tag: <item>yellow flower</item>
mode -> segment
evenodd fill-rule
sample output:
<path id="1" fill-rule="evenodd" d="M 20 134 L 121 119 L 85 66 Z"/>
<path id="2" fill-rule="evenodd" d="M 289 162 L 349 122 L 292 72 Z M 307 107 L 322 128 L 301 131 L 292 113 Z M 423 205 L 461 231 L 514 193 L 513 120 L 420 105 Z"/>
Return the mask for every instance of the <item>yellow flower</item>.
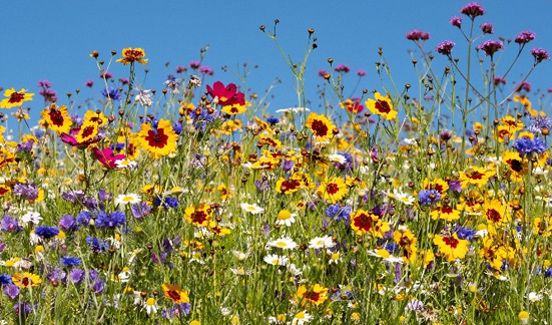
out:
<path id="1" fill-rule="evenodd" d="M 358 235 L 370 234 L 378 238 L 382 238 L 385 233 L 390 230 L 389 224 L 380 220 L 378 216 L 370 212 L 360 209 L 351 214 L 351 227 L 355 232 Z"/>
<path id="2" fill-rule="evenodd" d="M 490 177 L 493 176 L 493 172 L 485 168 L 475 167 L 471 167 L 470 171 L 465 172 L 461 172 L 459 179 L 461 183 L 462 189 L 470 185 L 475 185 L 479 187 L 486 185 Z"/>
<path id="3" fill-rule="evenodd" d="M 108 121 L 104 114 L 102 112 L 98 111 L 90 111 L 90 110 L 85 113 L 84 118 L 84 124 L 89 123 L 95 123 L 99 127 L 106 125 L 107 121 Z"/>
<path id="4" fill-rule="evenodd" d="M 447 236 L 435 235 L 433 242 L 438 246 L 441 253 L 446 257 L 449 262 L 451 262 L 457 259 L 463 259 L 466 255 L 468 251 L 468 241 L 466 240 L 459 239 L 456 232 L 451 236 Z"/>
<path id="5" fill-rule="evenodd" d="M 332 177 L 334 178 L 324 180 L 319 187 L 317 191 L 318 194 L 323 197 L 323 199 L 333 204 L 341 200 L 348 192 L 347 187 L 343 178 L 339 177 Z"/>
<path id="6" fill-rule="evenodd" d="M 34 93 L 25 93 L 27 89 L 21 89 L 20 91 L 16 92 L 14 88 L 5 90 L 4 94 L 5 98 L 0 102 L 0 108 L 4 108 L 9 109 L 15 107 L 21 106 L 25 101 L 31 101 Z"/>
<path id="7" fill-rule="evenodd" d="M 227 105 L 222 108 L 221 111 L 229 115 L 235 115 L 244 113 L 247 109 L 247 102 L 245 105 L 235 104 L 231 105 Z"/>
<path id="8" fill-rule="evenodd" d="M 27 288 L 32 286 L 36 286 L 40 285 L 41 281 L 40 277 L 37 275 L 27 272 L 26 272 L 22 274 L 21 273 L 17 273 L 12 276 L 12 280 L 16 286 L 23 288 Z"/>
<path id="9" fill-rule="evenodd" d="M 506 223 L 510 220 L 510 216 L 509 209 L 508 205 L 502 205 L 501 201 L 495 199 L 491 200 L 486 200 L 483 209 L 483 213 L 489 223 L 502 224 Z"/>
<path id="10" fill-rule="evenodd" d="M 382 97 L 378 91 L 374 95 L 375 99 L 368 99 L 365 103 L 366 107 L 374 114 L 381 116 L 386 120 L 392 120 L 396 119 L 397 115 L 397 111 L 393 110 L 393 105 L 390 96 Z"/>
<path id="11" fill-rule="evenodd" d="M 333 133 L 335 129 L 334 123 L 327 118 L 323 115 L 319 115 L 313 112 L 311 112 L 308 117 L 306 122 L 306 126 L 312 131 L 317 141 L 329 141 L 333 137 Z"/>
<path id="12" fill-rule="evenodd" d="M 126 65 L 130 63 L 137 62 L 141 64 L 146 65 L 148 61 L 148 59 L 144 59 L 145 55 L 145 51 L 141 48 L 124 48 L 122 51 L 122 56 L 124 56 L 116 61 L 120 62 Z"/>
<path id="13" fill-rule="evenodd" d="M 153 129 L 150 123 L 143 123 L 141 126 L 141 130 L 139 133 L 139 140 L 142 147 L 153 157 L 157 159 L 167 155 L 176 151 L 178 136 L 174 131 L 169 120 L 161 119 L 158 123 L 157 128 Z"/>
<path id="14" fill-rule="evenodd" d="M 518 317 L 520 321 L 522 324 L 526 324 L 528 323 L 530 314 L 526 311 L 521 311 L 518 315 Z"/>
<path id="15" fill-rule="evenodd" d="M 442 219 L 447 221 L 451 221 L 456 220 L 460 218 L 460 212 L 457 210 L 449 206 L 441 206 L 443 207 L 438 207 L 431 212 L 431 216 L 433 220 Z"/>

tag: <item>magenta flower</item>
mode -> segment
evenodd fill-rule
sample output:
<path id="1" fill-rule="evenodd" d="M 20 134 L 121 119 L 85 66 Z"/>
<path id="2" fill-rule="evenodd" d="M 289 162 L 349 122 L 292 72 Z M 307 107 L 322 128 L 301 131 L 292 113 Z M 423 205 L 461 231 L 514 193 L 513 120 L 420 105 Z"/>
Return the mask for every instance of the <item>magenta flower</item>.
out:
<path id="1" fill-rule="evenodd" d="M 80 131 L 82 129 L 79 127 L 80 128 L 75 128 L 71 129 L 70 133 L 62 133 L 60 136 L 61 140 L 65 143 L 75 147 L 75 146 L 81 149 L 83 149 L 87 147 L 91 144 L 96 143 L 102 139 L 98 136 L 92 139 L 82 142 L 78 142 L 75 137 Z"/>
<path id="2" fill-rule="evenodd" d="M 424 41 L 429 39 L 430 38 L 430 34 L 426 32 L 424 32 L 420 30 L 411 30 L 413 31 L 409 31 L 406 35 L 406 38 L 409 40 L 417 41 L 421 40 Z"/>
<path id="3" fill-rule="evenodd" d="M 485 14 L 485 10 L 483 6 L 480 4 L 475 2 L 473 3 L 469 3 L 462 7 L 460 11 L 463 14 L 473 19 L 479 16 L 481 16 Z"/>
<path id="4" fill-rule="evenodd" d="M 450 24 L 453 26 L 460 28 L 461 28 L 462 20 L 462 18 L 458 16 L 453 16 L 450 20 Z"/>
<path id="5" fill-rule="evenodd" d="M 338 65 L 333 69 L 337 72 L 341 72 L 346 73 L 350 72 L 350 68 L 346 65 L 344 64 L 340 64 Z"/>
<path id="6" fill-rule="evenodd" d="M 357 70 L 357 75 L 360 77 L 364 77 L 366 75 L 366 71 L 361 69 Z"/>
<path id="7" fill-rule="evenodd" d="M 548 52 L 545 50 L 541 48 L 536 48 L 532 49 L 530 53 L 532 54 L 535 59 L 535 64 L 537 64 L 543 61 L 544 60 L 550 60 L 550 56 Z"/>
<path id="8" fill-rule="evenodd" d="M 189 64 L 192 69 L 198 69 L 200 66 L 200 62 L 198 61 L 191 61 Z"/>
<path id="9" fill-rule="evenodd" d="M 441 43 L 436 47 L 436 51 L 441 54 L 449 56 L 451 55 L 453 47 L 455 46 L 455 43 L 451 41 L 445 41 Z"/>
<path id="10" fill-rule="evenodd" d="M 483 23 L 480 27 L 484 35 L 485 34 L 493 34 L 494 31 L 493 24 L 489 23 Z"/>
<path id="11" fill-rule="evenodd" d="M 126 158 L 127 157 L 123 154 L 115 154 L 112 149 L 104 149 L 100 151 L 98 148 L 93 148 L 93 153 L 96 159 L 101 163 L 107 168 L 109 168 L 113 169 L 117 167 L 116 165 L 116 161 L 122 160 Z"/>
<path id="12" fill-rule="evenodd" d="M 519 44 L 526 44 L 535 39 L 536 38 L 536 34 L 530 31 L 529 31 L 525 30 L 527 31 L 522 31 L 520 34 L 515 37 L 515 42 Z"/>
<path id="13" fill-rule="evenodd" d="M 324 77 L 325 74 L 327 74 L 327 71 L 323 69 L 320 69 L 318 72 L 318 76 L 323 77 Z"/>
<path id="14" fill-rule="evenodd" d="M 177 74 L 178 73 L 182 73 L 187 71 L 187 68 L 183 66 L 177 66 L 175 70 Z"/>
<path id="15" fill-rule="evenodd" d="M 498 50 L 503 49 L 503 43 L 499 41 L 489 40 L 480 44 L 476 49 L 483 50 L 487 56 L 491 56 L 492 57 Z"/>

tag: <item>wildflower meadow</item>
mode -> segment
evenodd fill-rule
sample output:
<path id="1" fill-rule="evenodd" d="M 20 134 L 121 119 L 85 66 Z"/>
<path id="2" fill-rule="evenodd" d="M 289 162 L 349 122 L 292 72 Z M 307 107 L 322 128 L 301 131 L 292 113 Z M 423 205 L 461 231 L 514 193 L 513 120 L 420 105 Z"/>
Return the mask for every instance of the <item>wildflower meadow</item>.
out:
<path id="1" fill-rule="evenodd" d="M 287 26 L 277 20 L 258 27 L 270 49 L 282 53 L 281 69 L 294 78 L 294 106 L 278 109 L 270 106 L 270 87 L 265 93 L 246 83 L 247 65 L 234 82 L 222 82 L 206 63 L 207 49 L 201 50 L 199 59 L 184 66 L 168 67 L 171 73 L 163 84 L 147 84 L 148 62 L 163 60 L 136 44 L 109 52 L 89 51 L 89 63 L 98 73 L 83 85 L 96 91 L 98 98 L 85 100 L 76 92 L 60 95 L 48 79 L 23 85 L 4 85 L 0 102 L 0 203 L 0 324 L 183 324 L 187 325 L 420 324 L 438 325 L 505 324 L 552 324 L 552 238 L 551 151 L 548 139 L 551 129 L 549 91 L 532 92 L 529 80 L 534 70 L 549 69 L 550 56 L 534 33 L 524 29 L 523 20 L 511 20 L 521 33 L 504 37 L 496 36 L 482 4 L 470 3 L 451 11 L 450 40 L 435 40 L 427 30 L 405 30 L 396 47 L 415 47 L 410 66 L 417 78 L 403 85 L 395 83 L 393 64 L 386 59 L 386 49 L 380 48 L 372 70 L 355 70 L 330 58 L 317 74 L 306 74 L 311 54 L 319 50 L 316 29 L 302 31 L 307 46 L 299 59 L 289 56 L 276 31 Z M 319 83 L 317 94 L 307 94 L 305 84 Z M 518 66 L 519 58 L 531 58 L 531 66 Z M 112 67 L 124 68 L 125 74 L 114 76 Z"/>

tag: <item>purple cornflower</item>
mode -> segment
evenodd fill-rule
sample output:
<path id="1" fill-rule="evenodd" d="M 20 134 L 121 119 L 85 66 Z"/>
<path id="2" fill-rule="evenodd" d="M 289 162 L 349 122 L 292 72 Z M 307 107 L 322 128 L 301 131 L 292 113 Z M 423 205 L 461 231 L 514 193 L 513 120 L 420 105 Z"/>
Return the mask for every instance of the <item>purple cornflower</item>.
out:
<path id="1" fill-rule="evenodd" d="M 494 53 L 495 53 L 499 50 L 503 49 L 503 43 L 499 41 L 489 40 L 480 44 L 476 49 L 483 50 L 487 56 L 491 56 L 491 58 L 493 57 Z"/>
<path id="2" fill-rule="evenodd" d="M 459 180 L 452 180 L 448 182 L 449 190 L 453 192 L 460 193 L 461 193 L 462 190 L 461 183 Z"/>
<path id="3" fill-rule="evenodd" d="M 17 296 L 19 293 L 19 289 L 16 285 L 12 283 L 4 287 L 4 293 L 8 296 L 9 296 L 11 300 L 14 300 Z"/>
<path id="4" fill-rule="evenodd" d="M 483 6 L 480 4 L 475 2 L 473 3 L 469 3 L 462 7 L 460 11 L 460 13 L 461 13 L 473 19 L 479 16 L 481 16 L 485 14 L 485 10 Z"/>
<path id="5" fill-rule="evenodd" d="M 17 316 L 18 315 L 20 317 L 24 317 L 28 316 L 31 312 L 33 308 L 33 306 L 24 301 L 23 302 L 13 305 L 13 310 Z"/>
<path id="6" fill-rule="evenodd" d="M 2 219 L 0 229 L 3 231 L 12 232 L 18 232 L 21 228 L 18 223 L 18 219 L 16 217 L 12 218 L 8 215 L 5 215 Z"/>
<path id="7" fill-rule="evenodd" d="M 35 184 L 29 183 L 16 183 L 13 191 L 15 195 L 21 196 L 27 199 L 32 201 L 37 199 L 38 197 L 39 191 Z"/>
<path id="8" fill-rule="evenodd" d="M 418 195 L 420 203 L 427 206 L 431 205 L 437 202 L 438 202 L 441 197 L 441 195 L 439 191 L 435 190 L 421 190 Z"/>
<path id="9" fill-rule="evenodd" d="M 74 284 L 80 284 L 84 278 L 85 274 L 86 273 L 82 270 L 77 268 L 73 268 L 71 271 L 70 270 L 69 277 Z"/>
<path id="10" fill-rule="evenodd" d="M 131 214 L 132 212 L 133 217 L 138 219 L 143 217 L 147 215 L 151 212 L 151 208 L 149 206 L 146 202 L 141 202 L 143 203 L 133 204 L 131 207 Z"/>
<path id="11" fill-rule="evenodd" d="M 521 45 L 526 44 L 530 42 L 535 39 L 536 35 L 536 34 L 530 31 L 524 30 L 526 31 L 523 31 L 515 37 L 515 43 L 517 43 Z"/>
<path id="12" fill-rule="evenodd" d="M 66 231 L 72 231 L 77 229 L 78 227 L 78 225 L 74 217 L 70 215 L 66 214 L 68 215 L 64 215 L 59 221 L 58 224 L 60 228 Z"/>
<path id="13" fill-rule="evenodd" d="M 458 16 L 453 16 L 450 20 L 450 24 L 455 27 L 461 28 L 462 20 L 462 18 Z"/>
<path id="14" fill-rule="evenodd" d="M 426 32 L 424 32 L 420 30 L 411 30 L 413 31 L 409 31 L 406 35 L 406 38 L 409 40 L 417 41 L 421 40 L 424 41 L 429 39 L 430 38 L 430 34 Z"/>
<path id="15" fill-rule="evenodd" d="M 535 58 L 535 65 L 543 61 L 544 60 L 550 60 L 550 56 L 548 52 L 545 50 L 541 48 L 535 48 L 530 51 L 531 55 Z"/>
<path id="16" fill-rule="evenodd" d="M 546 150 L 546 145 L 542 139 L 536 138 L 532 140 L 528 138 L 520 138 L 515 141 L 514 145 L 514 149 L 522 156 L 534 154 L 543 154 Z"/>
<path id="17" fill-rule="evenodd" d="M 213 76 L 214 74 L 214 70 L 211 68 L 207 66 L 203 66 L 199 68 L 199 72 L 202 74 L 210 76 Z"/>
<path id="18" fill-rule="evenodd" d="M 350 72 L 350 68 L 346 65 L 344 64 L 340 64 L 338 65 L 333 69 L 335 70 L 333 71 L 346 73 Z"/>
<path id="19" fill-rule="evenodd" d="M 441 54 L 448 56 L 450 56 L 452 52 L 452 50 L 455 45 L 455 43 L 451 41 L 445 41 L 441 43 L 436 47 L 436 51 Z"/>
<path id="20" fill-rule="evenodd" d="M 493 34 L 494 32 L 493 24 L 491 23 L 483 23 L 480 27 L 483 34 Z"/>

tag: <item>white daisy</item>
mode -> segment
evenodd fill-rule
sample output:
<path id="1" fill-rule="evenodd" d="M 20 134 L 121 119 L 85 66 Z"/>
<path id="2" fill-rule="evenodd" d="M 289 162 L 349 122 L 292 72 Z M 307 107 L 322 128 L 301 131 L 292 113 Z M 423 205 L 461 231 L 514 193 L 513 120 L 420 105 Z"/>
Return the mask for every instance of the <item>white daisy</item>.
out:
<path id="1" fill-rule="evenodd" d="M 144 303 L 144 308 L 145 308 L 148 315 L 157 313 L 157 309 L 158 307 L 154 298 L 148 298 Z"/>
<path id="2" fill-rule="evenodd" d="M 138 165 L 136 162 L 128 159 L 124 159 L 120 160 L 116 160 L 115 163 L 116 167 L 123 169 L 121 168 L 135 169 Z"/>
<path id="3" fill-rule="evenodd" d="M 290 261 L 289 260 L 286 256 L 280 256 L 273 254 L 274 255 L 269 255 L 265 256 L 263 260 L 267 263 L 272 265 L 283 266 L 288 265 L 286 264 Z"/>
<path id="4" fill-rule="evenodd" d="M 396 189 L 394 189 L 392 195 L 391 193 L 387 193 L 388 196 L 407 205 L 411 205 L 415 202 L 415 198 L 411 195 L 407 193 L 402 192 Z"/>
<path id="5" fill-rule="evenodd" d="M 346 163 L 347 160 L 346 157 L 340 154 L 332 154 L 328 157 L 331 162 L 335 162 L 343 164 Z"/>
<path id="6" fill-rule="evenodd" d="M 538 294 L 534 292 L 530 292 L 528 296 L 528 300 L 531 302 L 536 302 L 542 300 L 543 296 L 542 294 Z"/>
<path id="7" fill-rule="evenodd" d="M 284 237 L 270 242 L 269 241 L 267 245 L 273 247 L 283 249 L 287 249 L 292 250 L 296 248 L 298 244 L 294 242 L 291 238 L 287 237 Z"/>
<path id="8" fill-rule="evenodd" d="M 136 194 L 131 193 L 129 194 L 122 194 L 118 196 L 115 200 L 115 204 L 119 205 L 134 204 L 140 203 L 141 201 L 140 197 Z"/>
<path id="9" fill-rule="evenodd" d="M 255 204 L 251 204 L 243 203 L 239 205 L 244 211 L 249 212 L 253 214 L 259 214 L 264 212 L 264 209 Z"/>
<path id="10" fill-rule="evenodd" d="M 313 316 L 309 314 L 305 311 L 302 311 L 294 315 L 294 317 L 291 323 L 293 325 L 302 325 L 307 323 L 314 318 L 313 317 Z"/>
<path id="11" fill-rule="evenodd" d="M 317 237 L 312 239 L 309 243 L 309 248 L 319 249 L 322 248 L 331 248 L 336 245 L 335 244 L 330 236 L 325 236 L 321 237 Z"/>
<path id="12" fill-rule="evenodd" d="M 278 214 L 277 219 L 274 223 L 280 226 L 290 226 L 296 221 L 295 218 L 298 215 L 295 213 L 291 213 L 287 210 L 281 210 Z"/>

